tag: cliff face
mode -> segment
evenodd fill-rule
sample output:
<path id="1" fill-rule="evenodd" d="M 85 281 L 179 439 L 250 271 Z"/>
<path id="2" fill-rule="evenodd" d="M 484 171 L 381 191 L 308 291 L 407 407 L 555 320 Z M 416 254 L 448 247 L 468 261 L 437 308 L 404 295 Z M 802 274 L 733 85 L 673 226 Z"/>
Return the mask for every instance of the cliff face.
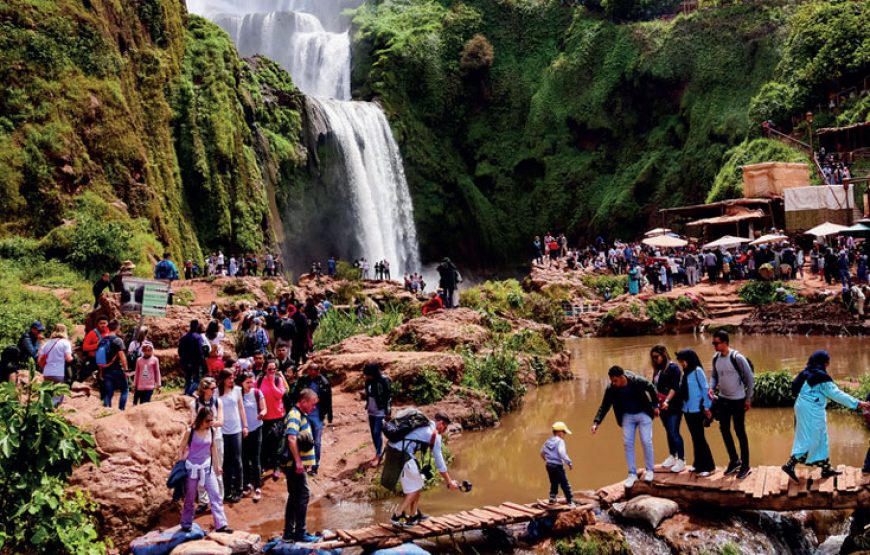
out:
<path id="1" fill-rule="evenodd" d="M 531 235 L 563 230 L 571 237 L 629 238 L 649 225 L 660 207 L 699 202 L 735 191 L 736 185 L 726 172 L 711 193 L 717 175 L 730 158 L 746 163 L 765 161 L 771 152 L 795 160 L 801 153 L 755 141 L 766 118 L 790 127 L 792 116 L 826 104 L 827 93 L 859 82 L 870 68 L 868 57 L 870 10 L 862 2 L 711 2 L 692 14 L 642 21 L 624 21 L 638 14 L 602 14 L 596 2 L 539 2 L 531 0 L 429 0 L 413 3 L 385 0 L 356 11 L 355 79 L 359 96 L 378 98 L 388 113 L 405 158 L 425 259 L 449 253 L 479 264 L 527 259 Z M 842 115 L 816 113 L 828 124 L 867 118 L 867 100 L 846 108 Z"/>
<path id="2" fill-rule="evenodd" d="M 187 16 L 183 0 L 57 0 L 50 2 L 11 0 L 0 4 L 0 125 L 0 205 L 6 233 L 41 237 L 67 220 L 75 220 L 71 200 L 89 190 L 120 208 L 126 218 L 146 218 L 154 235 L 177 257 L 199 258 L 204 248 L 256 249 L 273 240 L 273 229 L 280 229 L 269 206 L 274 204 L 274 187 L 279 175 L 298 165 L 304 154 L 300 141 L 299 97 L 288 76 L 267 61 L 242 61 L 222 31 L 195 16 Z"/>

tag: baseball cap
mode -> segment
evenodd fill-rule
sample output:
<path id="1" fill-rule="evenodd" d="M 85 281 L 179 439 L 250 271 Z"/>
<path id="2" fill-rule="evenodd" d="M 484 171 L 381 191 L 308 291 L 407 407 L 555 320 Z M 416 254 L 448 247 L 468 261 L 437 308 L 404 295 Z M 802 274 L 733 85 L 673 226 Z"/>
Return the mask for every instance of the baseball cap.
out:
<path id="1" fill-rule="evenodd" d="M 31 326 L 31 328 L 35 328 L 39 331 L 45 331 L 45 326 L 39 321 L 34 321 Z"/>
<path id="2" fill-rule="evenodd" d="M 552 426 L 552 430 L 555 431 L 559 431 L 564 432 L 568 434 L 572 434 L 572 433 L 565 423 L 561 421 L 557 421 L 559 422 L 555 422 Z"/>

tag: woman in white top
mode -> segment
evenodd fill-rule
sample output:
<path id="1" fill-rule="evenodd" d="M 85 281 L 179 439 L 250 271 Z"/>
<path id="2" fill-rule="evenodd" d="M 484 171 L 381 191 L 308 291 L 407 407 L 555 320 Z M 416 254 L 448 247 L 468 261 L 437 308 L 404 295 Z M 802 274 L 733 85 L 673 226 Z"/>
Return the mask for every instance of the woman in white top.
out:
<path id="1" fill-rule="evenodd" d="M 234 384 L 234 376 L 232 371 L 224 369 L 220 373 L 218 379 L 218 390 L 223 408 L 223 417 L 222 432 L 224 448 L 223 457 L 224 482 L 225 490 L 224 500 L 234 503 L 240 501 L 242 490 L 242 439 L 248 434 L 247 421 L 242 399 L 242 388 Z"/>
<path id="2" fill-rule="evenodd" d="M 71 344 L 67 337 L 67 329 L 65 325 L 60 323 L 55 325 L 51 338 L 42 345 L 38 353 L 38 361 L 45 363 L 42 369 L 44 380 L 50 381 L 56 383 L 65 383 L 66 365 L 72 361 L 72 349 Z M 63 400 L 63 395 L 53 397 L 54 406 L 58 406 Z"/>
<path id="3" fill-rule="evenodd" d="M 255 387 L 255 377 L 253 372 L 244 372 L 239 376 L 242 386 L 242 398 L 246 420 L 248 427 L 248 434 L 243 438 L 242 445 L 243 479 L 244 486 L 243 495 L 248 496 L 253 490 L 253 501 L 258 503 L 261 498 L 261 476 L 262 472 L 260 458 L 262 439 L 262 420 L 266 414 L 265 396 Z"/>

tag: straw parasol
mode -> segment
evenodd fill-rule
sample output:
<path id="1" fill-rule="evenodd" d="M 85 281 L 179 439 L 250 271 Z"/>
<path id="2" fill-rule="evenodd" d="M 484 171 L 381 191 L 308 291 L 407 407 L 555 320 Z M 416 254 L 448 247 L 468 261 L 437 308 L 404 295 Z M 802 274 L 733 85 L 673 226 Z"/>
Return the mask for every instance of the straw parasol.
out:
<path id="1" fill-rule="evenodd" d="M 830 235 L 836 235 L 849 228 L 842 225 L 829 222 L 825 222 L 805 232 L 805 234 L 812 235 L 819 237 L 824 237 Z"/>
<path id="2" fill-rule="evenodd" d="M 726 235 L 705 245 L 704 244 L 704 248 L 716 248 L 723 247 L 727 248 L 736 246 L 741 244 L 750 242 L 751 240 L 747 238 Z"/>
<path id="3" fill-rule="evenodd" d="M 784 235 L 776 234 L 766 234 L 753 241 L 750 242 L 750 245 L 756 246 L 771 243 L 776 243 L 784 241 L 788 239 L 788 237 Z"/>
<path id="4" fill-rule="evenodd" d="M 689 241 L 668 235 L 658 235 L 660 236 L 649 237 L 642 240 L 643 244 L 653 247 L 664 248 L 672 248 L 683 247 L 687 245 Z"/>

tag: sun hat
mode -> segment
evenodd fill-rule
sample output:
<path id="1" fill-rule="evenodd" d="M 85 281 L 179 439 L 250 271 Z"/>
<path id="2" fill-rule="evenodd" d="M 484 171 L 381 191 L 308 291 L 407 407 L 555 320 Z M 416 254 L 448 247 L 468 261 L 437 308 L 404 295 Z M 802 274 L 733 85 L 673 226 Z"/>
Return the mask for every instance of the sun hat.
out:
<path id="1" fill-rule="evenodd" d="M 557 421 L 559 422 L 555 422 L 552 426 L 552 430 L 555 431 L 559 431 L 564 432 L 570 435 L 572 433 L 565 423 L 561 421 Z"/>

